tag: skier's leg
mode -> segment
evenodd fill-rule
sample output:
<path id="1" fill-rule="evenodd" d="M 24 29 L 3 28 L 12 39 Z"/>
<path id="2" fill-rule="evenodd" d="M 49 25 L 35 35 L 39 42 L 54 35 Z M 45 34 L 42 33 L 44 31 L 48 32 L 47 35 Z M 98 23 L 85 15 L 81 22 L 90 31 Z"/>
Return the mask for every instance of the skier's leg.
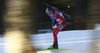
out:
<path id="1" fill-rule="evenodd" d="M 53 31 L 53 35 L 54 41 L 52 46 L 47 49 L 58 49 L 58 46 L 57 35 L 60 30 L 57 28 L 56 27 Z"/>
<path id="2" fill-rule="evenodd" d="M 57 28 L 53 30 L 53 32 L 54 42 L 57 42 L 57 35 L 60 30 Z"/>
<path id="3" fill-rule="evenodd" d="M 58 45 L 57 36 L 58 32 L 62 30 L 66 25 L 67 24 L 64 24 L 57 27 L 57 28 L 53 30 L 53 34 L 54 40 L 53 46 L 49 47 L 48 49 L 58 49 Z"/>

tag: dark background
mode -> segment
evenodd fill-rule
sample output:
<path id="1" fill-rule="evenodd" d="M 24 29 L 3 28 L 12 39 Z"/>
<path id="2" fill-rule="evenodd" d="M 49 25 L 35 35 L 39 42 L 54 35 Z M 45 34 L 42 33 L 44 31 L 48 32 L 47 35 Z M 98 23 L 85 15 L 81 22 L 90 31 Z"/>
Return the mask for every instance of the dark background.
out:
<path id="1" fill-rule="evenodd" d="M 3 28 L 3 12 L 5 8 L 5 0 L 0 0 L 0 34 L 3 34 L 4 29 Z"/>
<path id="2" fill-rule="evenodd" d="M 58 2 L 61 0 L 37 0 L 36 7 L 37 9 L 38 7 L 38 11 L 34 13 L 37 13 L 38 15 L 37 14 L 38 17 L 36 21 L 37 27 L 38 27 L 37 30 L 46 29 L 52 29 L 51 24 L 51 20 L 47 14 L 45 13 L 45 9 L 47 6 L 43 4 L 43 2 L 52 5 L 50 6 L 55 6 L 56 7 L 60 10 L 66 11 L 67 9 L 69 10 L 66 12 L 66 13 L 70 15 L 71 15 L 71 18 L 73 19 L 68 19 L 68 18 L 66 15 L 65 18 L 67 22 L 67 26 L 62 30 L 77 30 L 75 25 L 77 24 L 73 23 L 75 21 L 75 17 L 73 17 L 77 14 L 75 12 L 79 10 L 80 9 L 84 11 L 85 12 L 82 12 L 84 16 L 86 12 L 87 0 L 79 1 L 81 0 L 72 1 L 68 1 L 62 0 L 62 2 Z M 5 7 L 5 0 L 0 0 L 0 33 L 2 34 L 4 30 L 3 27 L 3 14 L 6 8 Z M 67 5 L 68 7 L 68 5 L 72 7 L 69 9 L 68 8 Z M 85 24 L 82 28 L 81 26 L 81 29 L 86 29 L 84 28 Z M 82 23 L 80 24 L 84 24 L 86 23 Z M 34 2 L 34 0 L 31 1 Z"/>
<path id="3" fill-rule="evenodd" d="M 33 20 L 34 25 L 35 24 L 36 24 L 37 28 L 37 32 L 38 30 L 51 29 L 52 29 L 51 24 L 51 20 L 47 14 L 46 15 L 45 10 L 47 6 L 43 4 L 43 2 L 56 7 L 61 10 L 66 11 L 68 9 L 68 10 L 66 13 L 72 16 L 71 17 L 72 19 L 69 18 L 69 17 L 65 16 L 66 22 L 67 20 L 67 26 L 62 30 L 67 30 L 65 31 L 70 30 L 80 30 L 93 29 L 93 27 L 95 25 L 90 22 L 93 22 L 94 23 L 94 21 L 95 21 L 96 24 L 97 22 L 96 21 L 93 17 L 92 19 L 91 16 L 96 16 L 98 15 L 96 14 L 90 14 L 92 13 L 90 12 L 95 13 L 91 11 L 95 11 L 95 10 L 93 10 L 91 9 L 98 5 L 95 4 L 94 6 L 94 3 L 100 2 L 99 0 L 94 0 L 96 1 L 92 0 L 31 0 L 31 3 L 33 7 L 32 8 L 32 9 L 37 8 L 36 12 L 35 9 L 32 13 L 33 17 L 36 17 L 35 23 L 34 22 Z M 6 7 L 5 6 L 6 1 L 5 3 L 6 0 L 0 0 L 0 34 L 3 34 L 4 30 L 3 25 L 3 18 L 4 16 L 3 15 L 5 11 Z M 82 22 L 74 23 L 76 21 L 81 21 L 82 20 L 86 20 L 86 22 Z M 97 17 L 98 18 L 95 17 L 95 19 L 98 19 L 97 20 L 100 18 L 99 16 L 99 18 Z M 70 6 L 69 10 L 68 7 L 66 6 Z M 95 8 L 98 9 L 98 8 L 99 7 Z M 96 12 L 100 12 L 98 11 L 96 11 Z M 100 15 L 99 13 L 98 16 Z M 99 21 L 98 24 L 99 23 L 100 23 Z"/>
<path id="4" fill-rule="evenodd" d="M 82 1 L 78 0 L 73 1 L 65 0 L 60 1 L 62 0 L 38 0 L 39 13 L 40 12 L 42 13 L 38 14 L 41 16 L 39 16 L 38 25 L 38 29 L 50 29 L 51 27 L 51 20 L 47 14 L 46 15 L 45 10 L 47 6 L 43 4 L 43 2 L 49 4 L 49 5 L 54 6 L 61 10 L 66 11 L 68 9 L 68 11 L 66 13 L 72 16 L 71 17 L 72 19 L 68 18 L 70 17 L 65 16 L 66 22 L 67 20 L 67 26 L 62 30 L 85 30 L 86 28 L 86 22 L 74 23 L 72 22 L 78 21 L 85 20 L 87 19 L 82 17 L 87 16 L 86 12 L 87 14 L 87 2 L 89 1 L 85 0 L 80 0 Z M 69 8 L 66 6 L 70 6 L 72 8 L 67 9 Z M 77 16 L 82 16 L 80 17 L 75 17 Z M 80 25 L 81 26 L 76 26 L 76 25 Z M 46 26 L 48 27 L 43 27 Z"/>

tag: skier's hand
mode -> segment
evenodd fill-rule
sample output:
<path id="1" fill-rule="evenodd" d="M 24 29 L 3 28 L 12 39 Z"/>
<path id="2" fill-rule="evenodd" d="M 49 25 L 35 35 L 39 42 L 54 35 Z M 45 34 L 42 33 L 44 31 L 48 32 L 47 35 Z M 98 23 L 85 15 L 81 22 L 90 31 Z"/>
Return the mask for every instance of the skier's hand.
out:
<path id="1" fill-rule="evenodd" d="M 57 25 L 55 25 L 51 27 L 54 29 L 57 28 Z"/>
<path id="2" fill-rule="evenodd" d="M 58 24 L 55 24 L 55 26 L 58 26 Z"/>

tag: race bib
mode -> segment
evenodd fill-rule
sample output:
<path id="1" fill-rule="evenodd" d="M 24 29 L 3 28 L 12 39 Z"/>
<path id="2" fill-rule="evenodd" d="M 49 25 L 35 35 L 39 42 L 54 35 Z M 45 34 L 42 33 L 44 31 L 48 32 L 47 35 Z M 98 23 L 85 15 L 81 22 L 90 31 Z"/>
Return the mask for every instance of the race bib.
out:
<path id="1" fill-rule="evenodd" d="M 64 25 L 62 24 L 57 27 L 61 30 L 62 29 Z"/>

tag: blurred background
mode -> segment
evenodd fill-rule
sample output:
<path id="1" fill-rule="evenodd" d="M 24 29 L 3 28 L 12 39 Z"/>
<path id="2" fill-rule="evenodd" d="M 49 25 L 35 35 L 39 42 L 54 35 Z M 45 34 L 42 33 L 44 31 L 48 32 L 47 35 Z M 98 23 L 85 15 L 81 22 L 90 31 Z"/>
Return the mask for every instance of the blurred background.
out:
<path id="1" fill-rule="evenodd" d="M 25 0 L 0 0 L 0 35 L 1 33 L 0 38 L 2 38 L 3 34 L 4 34 L 8 31 L 17 31 L 15 30 L 22 31 L 24 33 L 31 34 L 31 35 L 36 34 L 40 34 L 42 37 L 41 33 L 42 34 L 46 37 L 43 33 L 52 33 L 51 20 L 47 14 L 46 15 L 45 10 L 47 6 L 42 3 L 46 3 L 52 6 L 54 6 L 63 11 L 66 11 L 66 14 L 70 15 L 72 17 L 65 16 L 66 22 L 67 20 L 67 26 L 61 31 L 67 31 L 65 32 L 66 34 L 68 30 L 69 31 L 76 32 L 71 35 L 75 34 L 74 35 L 76 34 L 76 38 L 77 37 L 82 34 L 88 34 L 85 32 L 81 33 L 79 31 L 77 32 L 74 31 L 78 30 L 82 30 L 80 31 L 88 30 L 94 30 L 98 25 L 95 24 L 100 24 L 100 0 L 27 0 L 29 1 Z M 95 40 L 93 39 L 98 39 L 97 37 L 100 37 L 99 30 L 95 31 L 91 31 L 91 32 L 89 31 L 89 35 L 86 35 L 86 37 L 88 36 L 89 38 Z M 31 41 L 38 40 L 36 39 L 35 38 L 38 38 L 38 36 L 34 37 L 36 35 L 32 36 Z M 28 39 L 29 39 L 30 36 L 28 35 L 25 36 L 29 38 L 25 38 Z M 93 36 L 93 34 L 97 35 L 98 36 L 96 37 Z M 4 42 L 0 40 L 0 44 L 2 42 Z M 80 34 L 77 35 L 77 33 L 80 33 Z M 71 37 L 75 37 L 73 36 L 68 36 Z M 68 35 L 71 34 L 70 32 Z M 70 6 L 70 8 L 67 7 Z M 63 39 L 63 38 L 64 37 L 60 38 Z M 88 44 L 93 44 L 91 43 L 90 43 Z M 40 44 L 39 42 L 38 44 Z M 94 43 L 93 45 L 95 45 Z M 83 46 L 82 44 L 81 46 Z M 40 41 L 40 38 L 39 39 Z M 97 44 L 96 45 L 97 47 Z"/>
<path id="2" fill-rule="evenodd" d="M 94 28 L 94 24 L 99 23 L 100 23 L 99 19 L 100 15 L 99 17 L 100 11 L 99 13 L 100 6 L 99 8 L 100 3 L 99 5 L 99 0 L 74 0 L 76 1 L 68 0 L 61 0 L 63 1 L 59 0 L 35 0 L 37 1 L 33 0 L 31 0 L 33 1 L 29 3 L 31 3 L 31 8 L 32 14 L 31 12 L 32 17 L 35 17 L 31 19 L 34 20 L 32 19 L 36 19 L 37 20 L 33 21 L 33 24 L 36 24 L 36 26 L 34 26 L 36 30 L 35 34 L 36 33 L 39 33 L 48 31 L 49 32 L 51 28 L 51 20 L 48 16 L 47 14 L 46 16 L 45 9 L 47 6 L 43 4 L 43 2 L 52 5 L 50 6 L 54 6 L 61 10 L 66 11 L 67 14 L 71 16 L 71 18 L 65 17 L 65 18 L 67 22 L 67 27 L 64 29 L 62 30 L 81 30 L 92 29 Z M 2 22 L 3 18 L 3 13 L 5 13 L 6 6 L 4 5 L 6 5 L 5 0 L 0 0 L 1 1 L 0 6 L 1 4 L 0 13 L 1 17 L 0 18 L 0 31 L 1 31 L 0 33 L 4 32 L 3 31 L 3 20 Z M 73 23 L 76 21 L 81 21 L 83 20 L 87 20 L 83 22 L 81 22 Z M 69 10 L 68 8 L 67 5 L 68 6 L 70 6 Z"/>
<path id="3" fill-rule="evenodd" d="M 48 31 L 48 33 L 51 29 L 51 20 L 48 16 L 47 14 L 46 16 L 45 9 L 47 6 L 43 4 L 43 2 L 48 4 L 52 6 L 54 6 L 63 11 L 66 11 L 67 14 L 71 16 L 71 18 L 65 16 L 65 18 L 67 22 L 67 27 L 64 29 L 62 30 L 81 30 L 92 29 L 94 28 L 94 24 L 99 23 L 100 23 L 99 18 L 100 17 L 99 14 L 100 14 L 99 12 L 100 6 L 99 8 L 100 3 L 99 5 L 99 0 L 74 0 L 76 1 L 68 0 L 61 0 L 63 1 L 59 0 L 36 0 L 38 1 L 32 0 L 33 1 L 29 3 L 31 3 L 31 12 L 32 10 L 31 16 L 35 18 L 32 18 L 32 20 L 35 19 L 35 21 L 33 21 L 33 24 L 36 24 L 36 26 L 34 26 L 36 30 L 35 34 L 36 33 L 39 33 Z M 2 24 L 3 20 L 2 22 L 3 18 L 3 13 L 5 13 L 6 6 L 4 5 L 6 5 L 5 0 L 0 0 L 1 1 L 0 6 L 1 4 L 0 8 L 1 6 L 0 11 L 0 17 L 1 15 L 0 20 L 0 31 L 1 31 L 0 33 L 4 32 L 3 31 L 3 22 Z M 69 10 L 68 8 L 67 5 L 68 6 L 70 6 Z M 82 20 L 86 20 L 87 21 L 83 21 L 82 23 Z M 76 21 L 80 21 L 80 22 L 76 22 Z"/>

